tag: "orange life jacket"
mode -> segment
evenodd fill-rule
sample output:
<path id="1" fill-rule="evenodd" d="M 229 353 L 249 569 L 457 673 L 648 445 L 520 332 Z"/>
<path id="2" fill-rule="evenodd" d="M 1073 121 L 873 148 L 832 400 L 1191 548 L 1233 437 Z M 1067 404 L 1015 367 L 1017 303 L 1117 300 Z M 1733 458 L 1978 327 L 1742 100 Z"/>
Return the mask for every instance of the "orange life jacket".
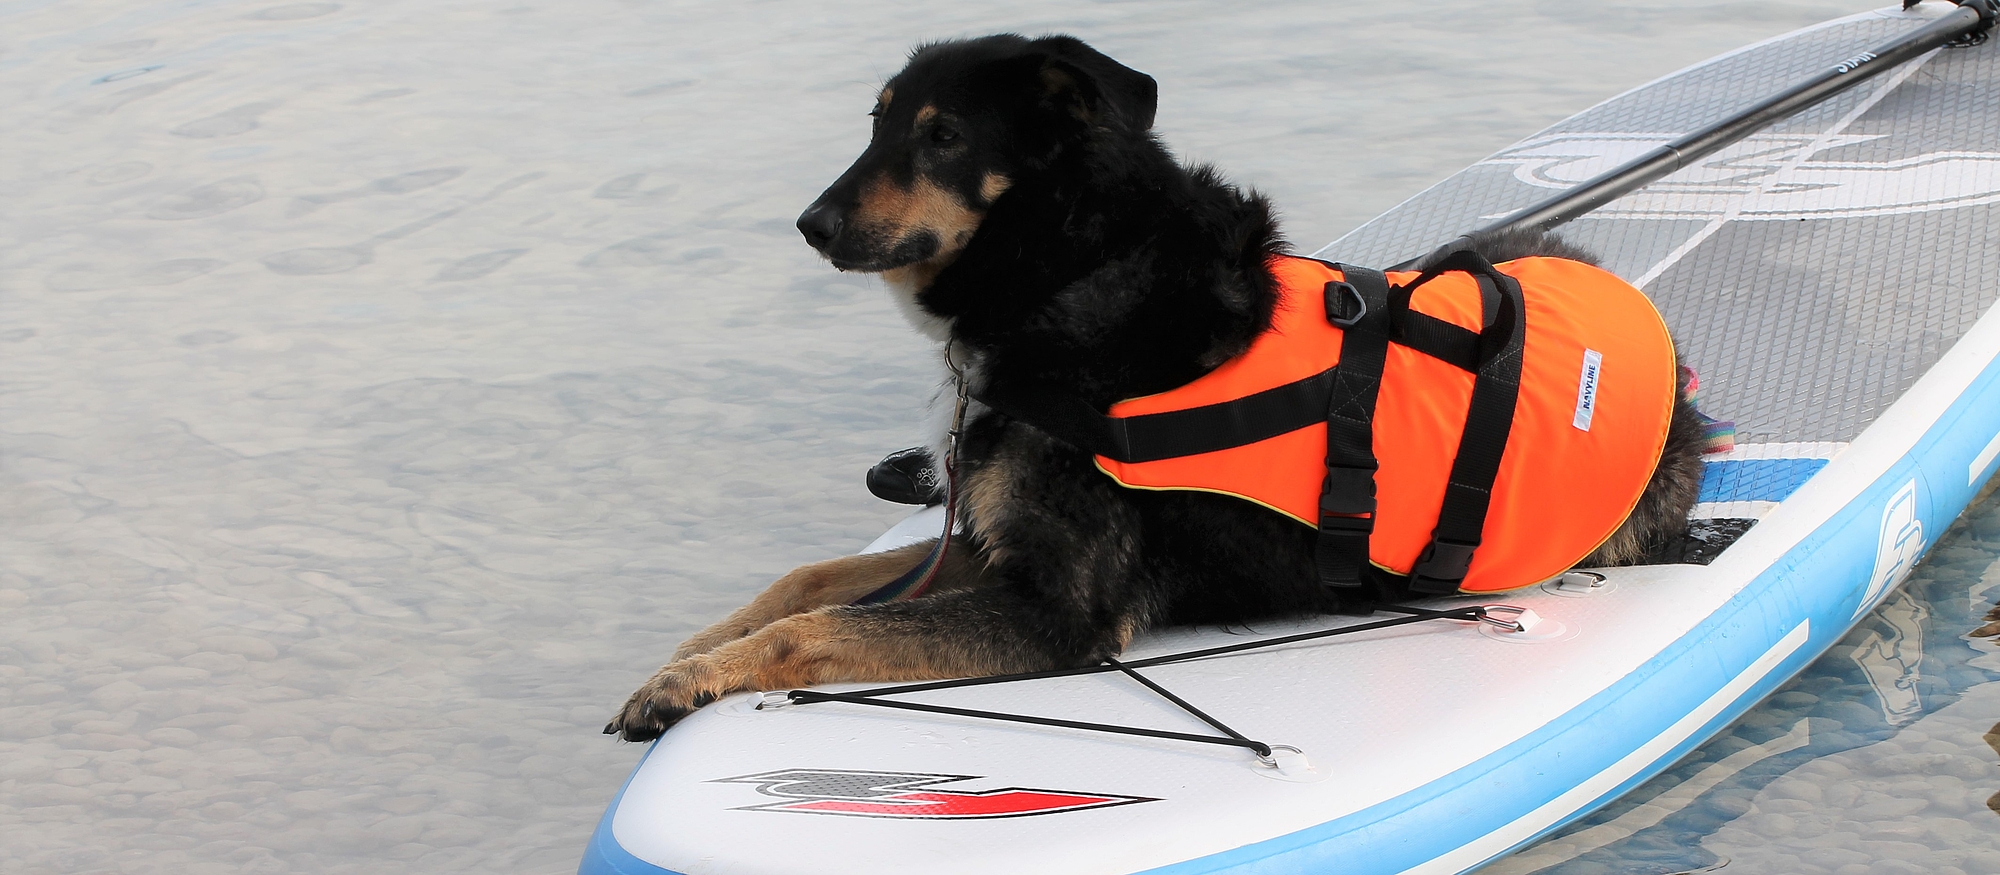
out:
<path id="1" fill-rule="evenodd" d="M 1473 269 L 1386 274 L 1294 257 L 1275 257 L 1271 267 L 1282 291 L 1271 325 L 1243 354 L 1179 389 L 1116 403 L 1106 415 L 1072 409 L 1055 413 L 1005 397 L 995 407 L 1094 452 L 1098 467 L 1121 485 L 1136 489 L 1205 491 L 1241 497 L 1321 530 L 1321 576 L 1342 579 L 1337 552 L 1412 579 L 1415 592 L 1492 592 L 1534 585 L 1572 567 L 1618 530 L 1647 486 L 1664 446 L 1679 380 L 1673 344 L 1661 317 L 1644 294 L 1601 268 L 1569 260 L 1534 256 L 1492 266 L 1469 254 L 1446 265 Z M 1348 367 L 1366 371 L 1362 330 L 1372 331 L 1376 377 L 1360 373 L 1365 392 L 1341 384 Z M 1508 300 L 1525 315 L 1512 321 Z M 1356 360 L 1342 362 L 1344 345 Z"/>

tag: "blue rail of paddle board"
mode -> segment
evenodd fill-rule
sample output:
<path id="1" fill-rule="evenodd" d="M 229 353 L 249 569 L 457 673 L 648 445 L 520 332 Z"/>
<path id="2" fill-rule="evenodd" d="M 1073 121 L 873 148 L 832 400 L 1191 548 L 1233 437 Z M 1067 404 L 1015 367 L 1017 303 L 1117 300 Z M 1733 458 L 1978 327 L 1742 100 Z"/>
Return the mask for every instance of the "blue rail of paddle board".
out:
<path id="1" fill-rule="evenodd" d="M 627 789 L 659 744 L 656 739 L 647 749 L 600 819 L 587 846 L 578 871 L 579 875 L 679 875 L 669 870 L 651 864 L 634 856 L 618 844 L 613 834 L 613 820 Z"/>
<path id="2" fill-rule="evenodd" d="M 1695 629 L 1636 671 L 1546 727 L 1445 777 L 1395 799 L 1306 830 L 1143 873 L 1147 875 L 1196 875 L 1200 873 L 1296 873 L 1338 871 L 1355 875 L 1398 875 L 1433 863 L 1442 852 L 1470 845 L 1597 779 L 1643 746 L 1608 744 L 1611 739 L 1658 739 L 1803 629 L 1804 639 L 1760 673 L 1720 711 L 1614 785 L 1565 809 L 1551 824 L 1492 856 L 1524 846 L 1642 784 L 1723 729 L 1839 640 L 1888 590 L 1868 596 L 1886 504 L 1912 483 L 1927 548 L 1966 507 L 2000 458 L 1976 465 L 2000 433 L 2000 359 L 1991 362 L 1899 461 Z M 1712 462 L 1705 471 L 1702 501 L 1783 500 L 1827 463 L 1819 458 Z M 630 854 L 617 843 L 611 824 L 625 791 L 623 787 L 592 834 L 578 875 L 676 875 Z M 1441 871 L 1464 871 L 1486 860 L 1473 860 Z"/>

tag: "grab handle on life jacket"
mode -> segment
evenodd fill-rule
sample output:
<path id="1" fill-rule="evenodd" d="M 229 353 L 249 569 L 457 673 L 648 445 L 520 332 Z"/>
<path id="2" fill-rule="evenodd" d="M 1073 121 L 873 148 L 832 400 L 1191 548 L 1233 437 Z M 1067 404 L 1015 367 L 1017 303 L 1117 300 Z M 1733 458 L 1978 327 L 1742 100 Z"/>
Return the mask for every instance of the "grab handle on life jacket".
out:
<path id="1" fill-rule="evenodd" d="M 1416 289 L 1445 273 L 1456 271 L 1484 277 L 1501 286 L 1512 284 L 1515 288 L 1513 295 L 1488 295 L 1482 286 L 1482 340 L 1495 330 L 1503 307 L 1513 307 L 1515 313 L 1521 312 L 1521 300 L 1517 283 L 1509 276 L 1499 271 L 1491 262 L 1472 249 L 1460 249 L 1452 252 L 1427 268 L 1414 279 L 1394 289 L 1396 308 L 1400 311 L 1407 311 L 1411 296 Z M 1489 352 L 1483 343 L 1481 353 Z"/>

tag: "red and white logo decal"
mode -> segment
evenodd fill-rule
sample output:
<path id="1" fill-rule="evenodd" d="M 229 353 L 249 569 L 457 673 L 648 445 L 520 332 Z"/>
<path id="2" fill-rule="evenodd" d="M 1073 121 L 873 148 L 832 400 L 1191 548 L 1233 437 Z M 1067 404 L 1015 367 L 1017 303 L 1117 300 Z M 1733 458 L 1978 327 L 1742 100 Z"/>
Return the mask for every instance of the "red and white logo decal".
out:
<path id="1" fill-rule="evenodd" d="M 711 782 L 753 784 L 759 792 L 785 801 L 734 809 L 916 819 L 984 819 L 1077 811 L 1157 800 L 1153 798 L 1042 789 L 1008 788 L 980 791 L 936 789 L 932 785 L 975 779 L 979 776 L 827 770 L 791 769 L 715 780 Z"/>

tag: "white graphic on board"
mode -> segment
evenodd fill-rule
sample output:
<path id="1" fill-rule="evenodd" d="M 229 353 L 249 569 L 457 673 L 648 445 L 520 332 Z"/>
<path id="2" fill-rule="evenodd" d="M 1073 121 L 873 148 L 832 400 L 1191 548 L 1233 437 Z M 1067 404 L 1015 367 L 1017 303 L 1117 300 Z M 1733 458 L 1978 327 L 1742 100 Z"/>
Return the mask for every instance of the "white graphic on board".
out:
<path id="1" fill-rule="evenodd" d="M 1996 459 L 2000 459 L 2000 434 L 1996 434 L 1994 438 L 1985 445 L 1970 464 L 1968 468 L 1968 486 L 1978 487 L 1984 475 Z"/>
<path id="2" fill-rule="evenodd" d="M 1868 587 L 1853 615 L 1857 617 L 1874 606 L 1877 600 L 1912 570 L 1925 548 L 1924 532 L 1918 509 L 1917 481 L 1913 479 L 1907 483 L 1890 498 L 1883 511 L 1876 561 Z"/>
<path id="3" fill-rule="evenodd" d="M 1799 160 L 1803 150 L 1807 156 L 1888 136 L 1836 134 L 1754 135 L 1592 213 L 1602 218 L 1711 219 L 1733 211 L 1732 219 L 1745 221 L 1845 218 L 1929 211 L 2000 202 L 2000 152 L 1940 151 L 1888 162 Z M 1483 161 L 1481 165 L 1513 165 L 1515 179 L 1543 188 L 1566 189 L 1642 155 L 1679 135 L 1659 133 L 1575 133 L 1529 141 Z"/>

